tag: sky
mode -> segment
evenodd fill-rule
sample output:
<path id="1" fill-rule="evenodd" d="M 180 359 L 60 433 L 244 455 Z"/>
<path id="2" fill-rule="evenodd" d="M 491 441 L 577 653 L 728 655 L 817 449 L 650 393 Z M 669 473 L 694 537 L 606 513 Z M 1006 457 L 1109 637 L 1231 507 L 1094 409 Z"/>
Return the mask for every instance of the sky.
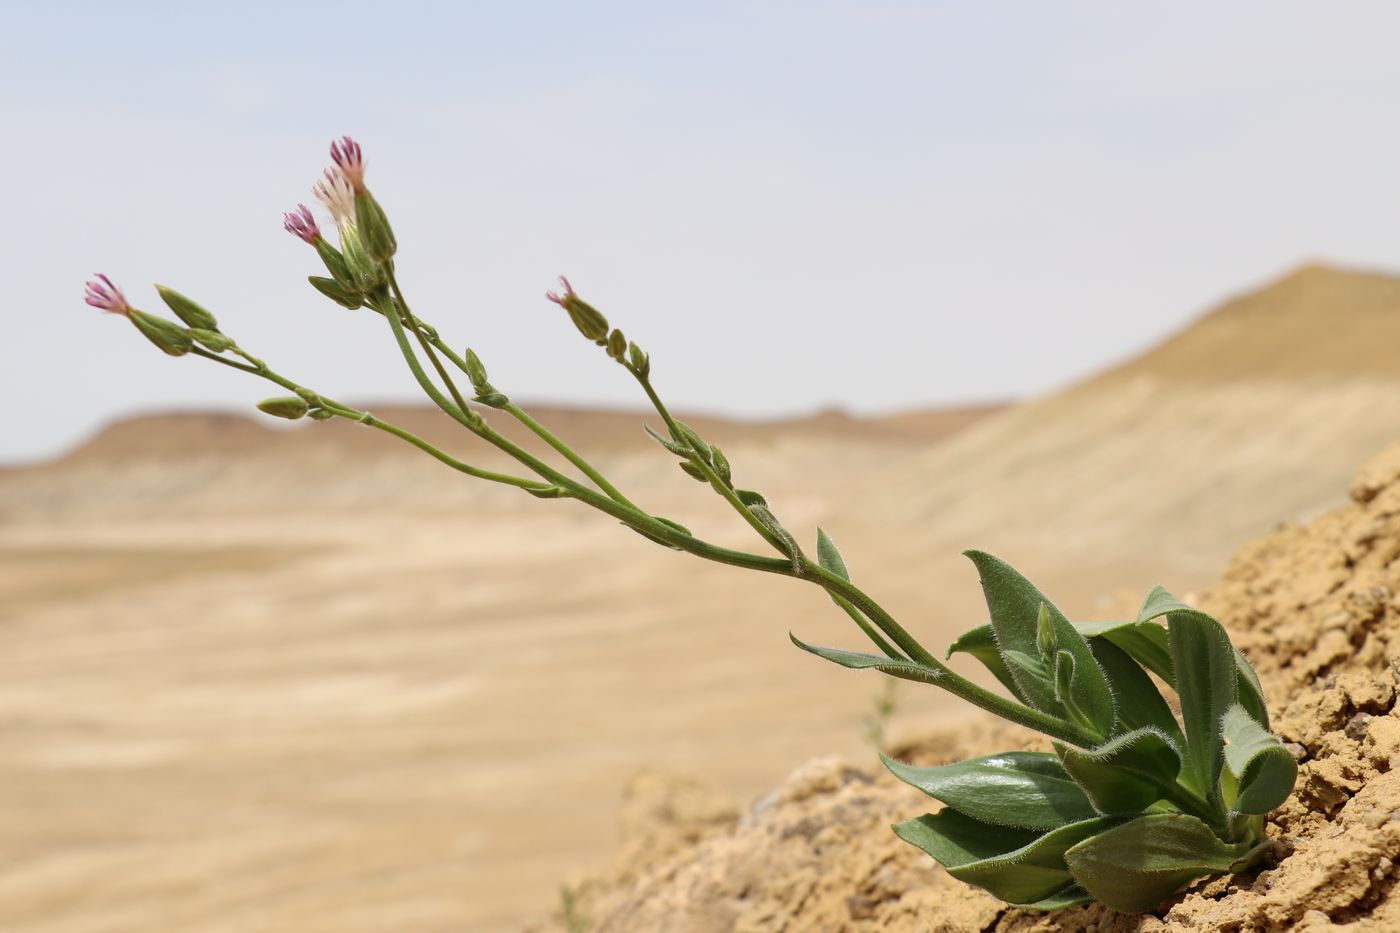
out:
<path id="1" fill-rule="evenodd" d="M 200 359 L 163 357 L 126 323 L 82 304 L 83 280 L 107 272 L 138 308 L 162 310 L 151 283 L 170 285 L 205 304 L 239 343 L 303 384 L 350 401 L 407 401 L 418 397 L 381 317 L 330 305 L 304 282 L 319 266 L 308 246 L 281 231 L 281 214 L 308 196 L 333 137 L 351 133 L 365 146 L 369 183 L 391 217 L 401 246 L 396 265 L 410 303 L 456 345 L 477 350 L 499 389 L 522 400 L 641 406 L 628 377 L 584 342 L 543 294 L 561 273 L 652 355 L 654 382 L 674 406 L 748 416 L 795 414 L 828 407 L 873 412 L 1041 394 L 1146 348 L 1229 296 L 1262 284 L 1307 261 L 1400 270 L 1399 6 L 1386 3 L 843 2 L 739 3 L 22 3 L 6 0 L 0 46 L 0 167 L 7 182 L 0 239 L 9 297 L 0 308 L 0 391 L 11 401 L 0 464 L 54 456 L 122 415 L 196 408 L 247 411 L 274 388 Z"/>

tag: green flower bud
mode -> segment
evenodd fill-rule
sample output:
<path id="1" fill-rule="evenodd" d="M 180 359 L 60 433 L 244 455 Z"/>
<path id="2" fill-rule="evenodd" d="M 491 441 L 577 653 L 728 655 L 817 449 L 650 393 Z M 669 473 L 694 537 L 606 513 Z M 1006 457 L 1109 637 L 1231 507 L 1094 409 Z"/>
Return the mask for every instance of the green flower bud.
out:
<path id="1" fill-rule="evenodd" d="M 187 353 L 194 343 L 188 330 L 167 319 L 138 310 L 132 309 L 129 313 L 129 318 L 135 327 L 149 340 L 169 356 L 181 356 Z"/>
<path id="2" fill-rule="evenodd" d="M 548 299 L 564 308 L 577 328 L 586 338 L 606 346 L 609 329 L 607 319 L 596 309 L 578 297 L 567 278 L 561 276 L 560 281 L 564 288 L 563 295 L 551 291 L 545 295 Z"/>
<path id="3" fill-rule="evenodd" d="M 235 341 L 219 332 L 200 328 L 191 328 L 189 332 L 192 338 L 206 348 L 214 352 L 222 352 L 236 346 Z"/>
<path id="4" fill-rule="evenodd" d="M 192 300 L 173 290 L 161 285 L 155 285 L 156 289 L 165 303 L 188 327 L 217 332 L 218 328 L 214 315 Z"/>
<path id="5" fill-rule="evenodd" d="M 485 394 L 479 395 L 472 400 L 492 408 L 501 409 L 505 408 L 510 402 L 509 398 L 504 394 L 497 392 L 489 392 Z"/>
<path id="6" fill-rule="evenodd" d="M 361 307 L 363 303 L 359 294 L 351 289 L 342 286 L 337 280 L 319 276 L 308 276 L 308 282 L 322 294 L 344 307 L 352 310 Z"/>
<path id="7" fill-rule="evenodd" d="M 465 355 L 466 370 L 474 388 L 479 393 L 486 394 L 490 392 L 490 386 L 487 372 L 484 365 L 474 351 L 468 348 Z"/>
<path id="8" fill-rule="evenodd" d="M 359 190 L 354 199 L 356 222 L 366 250 L 369 256 L 382 264 L 392 258 L 396 251 L 397 245 L 396 240 L 383 209 L 367 190 Z"/>
<path id="9" fill-rule="evenodd" d="M 336 416 L 330 411 L 323 408 L 313 408 L 308 412 L 308 416 L 314 420 L 319 421 L 324 421 L 329 420 Z"/>
<path id="10" fill-rule="evenodd" d="M 621 361 L 626 353 L 627 347 L 627 342 L 621 331 L 614 329 L 608 337 L 607 351 L 609 356 L 616 360 Z"/>
<path id="11" fill-rule="evenodd" d="M 649 355 L 643 352 L 639 346 L 634 342 L 629 344 L 629 357 L 632 368 L 643 378 L 648 377 L 650 370 Z"/>
<path id="12" fill-rule="evenodd" d="M 348 290 L 353 290 L 356 284 L 343 255 L 333 246 L 322 237 L 318 236 L 312 243 L 327 269 L 338 284 Z"/>
<path id="13" fill-rule="evenodd" d="M 270 415 L 291 420 L 299 419 L 307 414 L 310 407 L 304 399 L 295 396 L 269 398 L 257 403 L 257 408 L 263 412 Z"/>

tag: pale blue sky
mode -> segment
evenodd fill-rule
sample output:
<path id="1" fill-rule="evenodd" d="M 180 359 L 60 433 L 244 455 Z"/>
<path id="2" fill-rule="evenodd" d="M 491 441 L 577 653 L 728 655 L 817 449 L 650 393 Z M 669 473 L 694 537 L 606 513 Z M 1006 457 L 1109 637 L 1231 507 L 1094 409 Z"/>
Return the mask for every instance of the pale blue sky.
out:
<path id="1" fill-rule="evenodd" d="M 318 270 L 307 247 L 280 231 L 280 214 L 307 196 L 332 136 L 350 132 L 366 145 L 372 186 L 396 222 L 401 277 L 416 307 L 456 343 L 478 349 L 501 388 L 519 397 L 617 405 L 638 402 L 623 374 L 582 343 L 542 295 L 560 271 L 653 354 L 659 386 L 677 405 L 744 414 L 792 413 L 834 404 L 865 412 L 1042 392 L 1148 345 L 1218 300 L 1315 258 L 1368 267 L 1400 268 L 1399 6 L 1382 3 L 607 3 L 252 4 L 6 4 L 0 47 L 0 165 L 8 182 L 0 240 L 8 282 L 0 388 L 11 401 L 0 461 L 54 454 L 117 415 L 203 405 L 243 411 L 269 393 L 249 379 L 195 360 L 164 358 L 122 323 L 81 304 L 83 279 L 105 270 L 139 307 L 159 308 L 150 282 L 169 284 L 203 301 L 241 343 L 307 384 L 350 400 L 415 398 L 380 319 L 328 306 L 302 280 Z"/>

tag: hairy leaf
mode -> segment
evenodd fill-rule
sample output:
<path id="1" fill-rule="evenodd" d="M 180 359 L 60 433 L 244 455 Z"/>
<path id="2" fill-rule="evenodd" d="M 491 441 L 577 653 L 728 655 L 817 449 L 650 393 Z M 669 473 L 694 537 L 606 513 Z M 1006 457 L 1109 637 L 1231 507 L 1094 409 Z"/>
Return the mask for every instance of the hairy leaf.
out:
<path id="1" fill-rule="evenodd" d="M 1090 648 L 1107 675 L 1114 693 L 1117 718 L 1113 734 L 1118 735 L 1145 727 L 1154 727 L 1164 732 L 1180 747 L 1184 747 L 1184 737 L 1170 707 L 1153 681 L 1125 651 L 1110 641 L 1102 638 L 1091 638 Z"/>
<path id="2" fill-rule="evenodd" d="M 818 527 L 817 532 L 817 555 L 819 565 L 823 568 L 844 580 L 850 582 L 850 575 L 841 554 L 832 540 L 822 528 Z"/>
<path id="3" fill-rule="evenodd" d="M 973 819 L 951 808 L 938 812 L 898 824 L 893 828 L 897 835 L 931 855 L 954 877 L 979 887 L 1012 904 L 1034 904 L 1064 891 L 1074 881 L 1065 862 L 1065 850 L 1111 827 L 1117 822 L 1103 817 L 1068 824 L 1041 835 L 991 825 Z"/>
<path id="4" fill-rule="evenodd" d="M 1046 607 L 1048 621 L 1060 648 L 1070 651 L 1081 674 L 1075 687 L 1075 698 L 1095 721 L 1103 720 L 1103 735 L 1113 727 L 1113 696 L 1084 639 L 1040 591 L 1004 561 L 982 551 L 966 551 L 966 556 L 976 565 L 998 647 L 1008 661 L 1007 668 L 1029 704 L 1046 713 L 1061 714 L 1063 709 L 1054 696 L 1054 685 L 1011 662 L 1007 651 L 1020 651 L 1030 657 L 1040 657 L 1040 607 Z"/>
<path id="5" fill-rule="evenodd" d="M 853 669 L 874 669 L 901 679 L 931 684 L 939 684 L 943 678 L 943 671 L 922 665 L 913 661 L 834 648 L 808 645 L 790 633 L 790 640 L 801 649 L 845 667 Z"/>
<path id="6" fill-rule="evenodd" d="M 913 767 L 882 755 L 885 765 L 895 776 L 972 818 L 997 825 L 1037 830 L 1053 829 L 1067 823 L 1096 817 L 1096 812 L 1083 792 L 1073 781 L 1055 756 L 1047 753 L 1008 752 L 929 768 Z"/>
<path id="7" fill-rule="evenodd" d="M 1092 642 L 1107 641 L 1117 646 L 1145 668 L 1158 676 L 1171 688 L 1176 686 L 1166 628 L 1150 619 L 1124 622 L 1077 623 L 1076 628 Z"/>
<path id="8" fill-rule="evenodd" d="M 948 649 L 945 657 L 950 657 L 955 653 L 968 653 L 983 664 L 1012 695 L 1025 703 L 1026 699 L 1012 676 L 997 646 L 994 634 L 990 624 L 984 624 L 965 633 L 956 640 Z"/>
<path id="9" fill-rule="evenodd" d="M 1125 815 L 1139 812 L 1171 791 L 1181 767 L 1180 754 L 1166 735 L 1150 727 L 1136 730 L 1113 739 L 1090 751 L 1083 751 L 1056 743 L 1056 749 L 1067 772 L 1080 786 L 1100 813 Z"/>
<path id="10" fill-rule="evenodd" d="M 1277 737 L 1267 731 L 1240 705 L 1234 705 L 1223 717 L 1223 733 L 1226 741 L 1225 760 L 1238 785 L 1238 794 L 1232 808 L 1238 812 L 1252 814 L 1265 814 L 1281 805 L 1293 790 L 1298 771 L 1296 762 Z"/>
<path id="11" fill-rule="evenodd" d="M 1242 851 L 1221 842 L 1205 823 L 1192 816 L 1181 814 L 1151 814 L 1109 829 L 1073 846 L 1065 854 L 1067 864 L 1079 884 L 1096 899 L 1113 909 L 1125 912 L 1141 912 L 1151 909 L 1187 882 L 1201 875 L 1229 871 Z"/>
<path id="12" fill-rule="evenodd" d="M 1168 628 L 1187 743 L 1185 768 L 1188 781 L 1200 793 L 1213 799 L 1218 796 L 1217 784 L 1223 759 L 1222 721 L 1225 714 L 1238 700 L 1236 652 L 1225 630 L 1215 619 L 1197 611 L 1184 607 L 1170 611 Z"/>

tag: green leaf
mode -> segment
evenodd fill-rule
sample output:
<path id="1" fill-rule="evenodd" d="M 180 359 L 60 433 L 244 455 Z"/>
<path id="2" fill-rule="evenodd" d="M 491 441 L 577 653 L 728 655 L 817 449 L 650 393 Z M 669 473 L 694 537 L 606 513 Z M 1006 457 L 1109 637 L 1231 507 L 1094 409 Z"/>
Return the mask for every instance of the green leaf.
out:
<path id="1" fill-rule="evenodd" d="M 850 575 L 841 554 L 832 540 L 822 528 L 818 527 L 817 532 L 817 555 L 819 565 L 823 568 L 844 580 L 850 582 Z"/>
<path id="2" fill-rule="evenodd" d="M 1076 883 L 1055 894 L 1036 902 L 1018 905 L 1024 909 L 1051 911 L 1092 903 L 1093 898 Z"/>
<path id="3" fill-rule="evenodd" d="M 922 849 L 939 861 L 953 877 L 979 887 L 1012 904 L 1034 904 L 1057 894 L 1074 882 L 1065 862 L 1065 850 L 1115 825 L 1113 820 L 1097 818 L 1072 823 L 1042 835 L 992 825 L 975 820 L 950 807 L 938 812 L 898 824 L 893 829 L 901 839 Z"/>
<path id="4" fill-rule="evenodd" d="M 1224 752 L 1226 763 L 1238 784 L 1238 795 L 1232 807 L 1236 812 L 1251 814 L 1265 814 L 1281 805 L 1291 793 L 1296 781 L 1298 770 L 1296 762 L 1277 737 L 1267 731 L 1239 704 L 1228 709 L 1223 720 L 1223 734 L 1227 743 Z"/>
<path id="5" fill-rule="evenodd" d="M 1067 772 L 1080 786 L 1098 811 L 1106 814 L 1125 815 L 1139 812 L 1172 791 L 1181 767 L 1179 752 L 1165 734 L 1149 727 L 1136 730 L 1111 740 L 1088 752 L 1056 743 L 1056 749 Z"/>
<path id="6" fill-rule="evenodd" d="M 1262 686 L 1252 665 L 1240 650 L 1235 647 L 1239 701 L 1245 709 L 1266 731 L 1270 729 L 1270 723 Z"/>
<path id="7" fill-rule="evenodd" d="M 968 653 L 983 664 L 1012 695 L 1023 702 L 1027 700 L 1013 678 L 997 646 L 992 628 L 989 624 L 984 624 L 964 633 L 948 648 L 945 658 L 949 658 L 955 653 Z"/>
<path id="8" fill-rule="evenodd" d="M 1076 623 L 1077 630 L 1092 641 L 1105 640 L 1117 646 L 1145 668 L 1158 676 L 1170 687 L 1174 689 L 1175 681 L 1166 628 L 1150 619 L 1127 622 Z"/>
<path id="9" fill-rule="evenodd" d="M 1114 827 L 1076 844 L 1065 853 L 1066 862 L 1075 879 L 1093 897 L 1112 909 L 1125 912 L 1140 912 L 1150 910 L 1186 883 L 1199 876 L 1230 871 L 1233 863 L 1242 853 L 1238 847 L 1227 846 L 1199 819 L 1185 814 L 1152 814 Z"/>
<path id="10" fill-rule="evenodd" d="M 940 684 L 944 676 L 944 671 L 922 665 L 912 661 L 833 648 L 808 645 L 790 633 L 790 640 L 801 649 L 849 669 L 874 669 L 901 679 L 930 684 Z"/>
<path id="11" fill-rule="evenodd" d="M 1069 621 L 1047 604 L 1041 604 L 1038 627 L 1047 633 L 1042 635 L 1037 638 L 1055 649 L 1056 697 L 1073 720 L 1089 731 L 1105 738 L 1111 735 L 1116 716 L 1113 694 L 1105 672 L 1098 664 L 1087 641 Z M 1060 673 L 1065 670 L 1062 684 Z"/>
<path id="12" fill-rule="evenodd" d="M 997 645 L 1007 660 L 1007 668 L 1025 702 L 1044 712 L 1060 715 L 1063 711 L 1055 699 L 1052 683 L 1028 670 L 1022 665 L 1012 663 L 1008 652 L 1018 652 L 1029 657 L 1039 658 L 1038 621 L 1042 604 L 1049 607 L 1054 615 L 1060 615 L 1040 591 L 1006 563 L 984 552 L 971 550 L 964 552 L 977 568 Z"/>
<path id="13" fill-rule="evenodd" d="M 1185 741 L 1180 727 L 1164 697 L 1153 681 L 1125 651 L 1112 642 L 1102 638 L 1092 638 L 1089 645 L 1096 659 L 1107 675 L 1114 693 L 1117 718 L 1114 728 L 1115 736 L 1144 727 L 1154 727 L 1166 733 L 1178 747 L 1184 747 Z"/>
<path id="14" fill-rule="evenodd" d="M 1097 816 L 1088 799 L 1053 754 L 1013 751 L 930 768 L 914 767 L 882 755 L 885 765 L 895 776 L 970 817 L 991 824 L 1037 830 L 1046 830 Z"/>
<path id="15" fill-rule="evenodd" d="M 1176 603 L 1168 618 L 1169 638 L 1186 736 L 1186 774 L 1188 781 L 1197 791 L 1211 799 L 1218 799 L 1218 783 L 1223 757 L 1222 721 L 1225 714 L 1238 700 L 1237 665 L 1234 648 L 1224 628 L 1210 616 Z"/>
<path id="16" fill-rule="evenodd" d="M 683 458 L 688 458 L 690 451 L 685 446 L 660 434 L 647 425 L 644 425 L 644 431 L 649 435 L 667 450 L 673 454 Z"/>

